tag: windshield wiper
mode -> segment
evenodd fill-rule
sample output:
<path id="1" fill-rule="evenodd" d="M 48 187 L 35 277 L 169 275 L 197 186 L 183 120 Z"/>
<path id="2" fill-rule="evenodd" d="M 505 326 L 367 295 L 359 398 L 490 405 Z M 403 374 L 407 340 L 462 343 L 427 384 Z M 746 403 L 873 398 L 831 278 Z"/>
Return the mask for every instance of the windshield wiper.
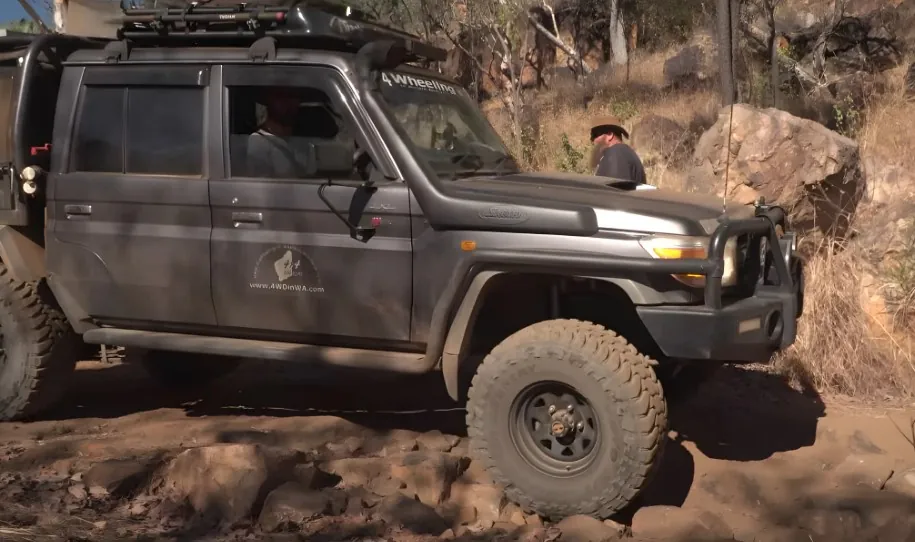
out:
<path id="1" fill-rule="evenodd" d="M 461 153 L 453 156 L 451 159 L 451 164 L 459 165 L 470 168 L 472 171 L 476 171 L 482 168 L 485 164 L 482 157 L 478 154 L 474 153 Z M 468 161 L 472 161 L 473 163 L 467 164 Z"/>

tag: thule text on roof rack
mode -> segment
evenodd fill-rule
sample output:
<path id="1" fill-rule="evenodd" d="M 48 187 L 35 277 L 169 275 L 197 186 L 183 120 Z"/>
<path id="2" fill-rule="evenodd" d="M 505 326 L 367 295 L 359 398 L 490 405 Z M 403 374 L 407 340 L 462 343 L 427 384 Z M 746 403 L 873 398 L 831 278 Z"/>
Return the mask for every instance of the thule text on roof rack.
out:
<path id="1" fill-rule="evenodd" d="M 447 54 L 445 50 L 425 43 L 417 36 L 376 23 L 364 13 L 347 5 L 320 0 L 295 1 L 287 7 L 237 5 L 237 7 L 222 7 L 190 6 L 186 8 L 145 9 L 125 9 L 118 37 L 133 43 L 165 44 L 179 40 L 196 44 L 224 41 L 255 40 L 266 37 L 274 38 L 278 44 L 292 45 L 319 42 L 355 51 L 372 42 L 386 41 L 401 45 L 407 53 L 406 62 L 418 60 L 443 61 Z"/>

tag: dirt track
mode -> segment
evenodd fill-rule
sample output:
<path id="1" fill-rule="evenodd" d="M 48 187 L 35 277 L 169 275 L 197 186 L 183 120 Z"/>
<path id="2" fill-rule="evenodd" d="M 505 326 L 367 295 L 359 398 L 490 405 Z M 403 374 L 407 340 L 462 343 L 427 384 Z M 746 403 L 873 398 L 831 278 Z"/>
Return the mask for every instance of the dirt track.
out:
<path id="1" fill-rule="evenodd" d="M 139 531 L 117 521 L 113 503 L 107 507 L 75 506 L 65 494 L 69 478 L 106 459 L 163 456 L 173 456 L 182 449 L 221 443 L 251 443 L 277 449 L 308 451 L 327 446 L 358 448 L 360 454 L 371 455 L 434 430 L 464 438 L 463 409 L 449 401 L 438 378 L 334 378 L 330 385 L 309 367 L 251 363 L 204 393 L 163 393 L 137 368 L 118 363 L 82 362 L 73 380 L 71 393 L 63 405 L 42 420 L 29 423 L 0 424 L 0 502 L 16 502 L 0 519 L 18 533 L 54 532 L 42 527 L 41 515 L 54 509 L 82 519 L 82 538 L 135 537 Z M 915 448 L 902 434 L 910 431 L 915 410 L 880 411 L 823 404 L 819 398 L 801 395 L 771 375 L 729 368 L 696 399 L 671 413 L 672 432 L 659 477 L 638 505 L 617 520 L 627 525 L 638 508 L 666 505 L 713 512 L 724 521 L 736 540 L 870 540 L 902 540 L 915 535 L 915 475 L 906 478 L 907 469 L 915 468 Z M 412 539 L 410 532 L 343 532 L 338 527 L 324 533 L 324 540 L 374 539 Z M 222 535 L 261 539 L 249 529 Z M 670 520 L 668 541 L 677 539 L 677 521 Z M 323 532 L 317 523 L 307 532 Z"/>

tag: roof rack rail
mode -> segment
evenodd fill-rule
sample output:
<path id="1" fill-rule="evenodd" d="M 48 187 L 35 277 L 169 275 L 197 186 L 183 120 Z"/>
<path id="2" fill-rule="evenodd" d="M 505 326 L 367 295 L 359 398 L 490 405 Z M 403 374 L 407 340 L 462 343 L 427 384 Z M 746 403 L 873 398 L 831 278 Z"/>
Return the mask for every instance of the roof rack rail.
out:
<path id="1" fill-rule="evenodd" d="M 254 40 L 272 36 L 279 44 L 311 41 L 332 42 L 355 51 L 365 44 L 376 41 L 392 41 L 402 44 L 407 52 L 407 61 L 425 60 L 444 61 L 447 54 L 445 50 L 425 43 L 417 36 L 379 24 L 363 12 L 349 6 L 325 0 L 296 0 L 288 7 L 238 5 L 221 7 L 194 6 L 158 9 L 139 8 L 125 9 L 117 38 L 138 43 L 143 42 L 170 43 L 178 40 L 199 43 L 210 43 L 220 41 Z"/>

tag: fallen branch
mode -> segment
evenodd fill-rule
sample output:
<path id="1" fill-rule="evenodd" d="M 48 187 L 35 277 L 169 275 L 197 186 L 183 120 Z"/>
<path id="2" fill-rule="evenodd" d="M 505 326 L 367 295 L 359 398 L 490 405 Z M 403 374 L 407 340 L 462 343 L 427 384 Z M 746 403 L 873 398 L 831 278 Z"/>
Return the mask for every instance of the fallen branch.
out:
<path id="1" fill-rule="evenodd" d="M 569 56 L 578 59 L 579 57 L 578 53 L 572 48 L 566 45 L 559 37 L 552 34 L 549 30 L 539 23 L 533 15 L 528 11 L 527 17 L 536 30 L 547 38 L 552 43 L 559 48 Z M 581 61 L 580 64 L 584 73 L 589 75 L 593 70 L 585 62 Z"/>

